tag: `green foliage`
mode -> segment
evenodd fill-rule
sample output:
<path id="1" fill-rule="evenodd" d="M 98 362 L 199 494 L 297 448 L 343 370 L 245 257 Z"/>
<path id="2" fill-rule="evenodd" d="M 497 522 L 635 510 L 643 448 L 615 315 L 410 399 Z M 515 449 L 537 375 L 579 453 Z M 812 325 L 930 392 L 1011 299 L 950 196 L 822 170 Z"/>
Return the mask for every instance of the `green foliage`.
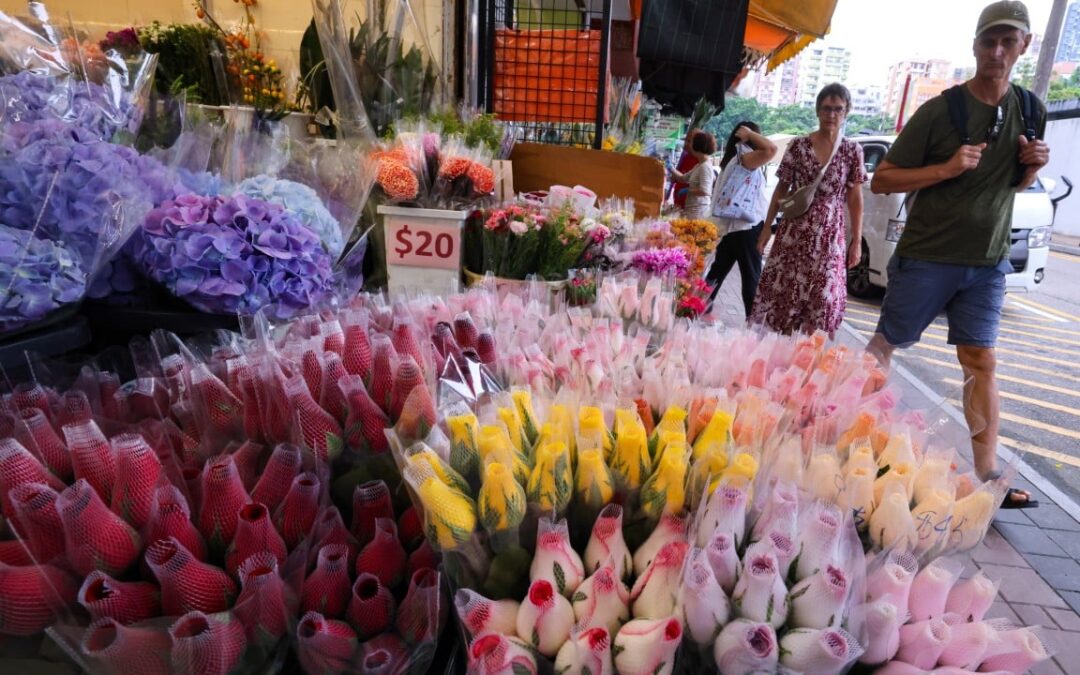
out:
<path id="1" fill-rule="evenodd" d="M 190 102 L 192 91 L 196 93 L 199 101 L 209 105 L 221 105 L 228 102 L 228 95 L 224 83 L 224 71 L 226 56 L 225 44 L 218 34 L 207 26 L 199 24 L 173 24 L 165 25 L 155 22 L 137 29 L 140 42 L 147 52 L 158 54 L 158 73 L 155 79 L 155 87 L 159 94 L 168 95 L 180 89 L 188 90 Z M 215 72 L 215 53 L 220 54 L 220 73 Z"/>
<path id="2" fill-rule="evenodd" d="M 1073 100 L 1080 99 L 1080 68 L 1067 77 L 1058 77 L 1051 82 L 1047 97 L 1047 101 L 1054 101 Z"/>
<path id="3" fill-rule="evenodd" d="M 408 115 L 404 119 L 411 121 L 419 119 L 427 120 L 438 127 L 444 137 L 459 136 L 469 148 L 483 147 L 496 156 L 499 154 L 504 136 L 504 128 L 496 119 L 494 114 L 462 114 L 461 109 L 447 108 L 425 115 Z M 387 136 L 394 136 L 393 124 L 387 130 Z"/>
<path id="4" fill-rule="evenodd" d="M 764 105 L 752 98 L 729 97 L 724 110 L 709 121 L 704 128 L 716 136 L 718 145 L 723 146 L 736 123 L 745 120 L 753 121 L 760 125 L 764 135 L 781 134 L 804 135 L 816 129 L 818 125 L 818 120 L 814 109 L 798 105 L 791 105 L 773 108 Z M 891 132 L 895 127 L 895 120 L 885 115 L 869 116 L 851 115 L 847 122 L 847 132 L 851 134 L 867 131 L 885 133 Z"/>
<path id="5" fill-rule="evenodd" d="M 372 128 L 379 137 L 385 135 L 395 119 L 423 114 L 432 107 L 438 76 L 433 62 L 416 44 L 405 50 L 402 39 L 386 28 L 386 2 L 376 3 L 374 15 L 363 19 L 358 16 L 359 26 L 350 30 L 349 49 L 358 89 Z M 300 62 L 304 100 L 310 112 L 316 112 L 322 108 L 336 109 L 324 58 L 313 20 L 306 31 L 301 45 Z"/>
<path id="6" fill-rule="evenodd" d="M 314 19 L 313 18 L 303 35 L 299 50 L 299 63 L 301 78 L 297 94 L 297 103 L 305 110 L 316 113 L 323 108 L 334 110 L 333 93 Z"/>

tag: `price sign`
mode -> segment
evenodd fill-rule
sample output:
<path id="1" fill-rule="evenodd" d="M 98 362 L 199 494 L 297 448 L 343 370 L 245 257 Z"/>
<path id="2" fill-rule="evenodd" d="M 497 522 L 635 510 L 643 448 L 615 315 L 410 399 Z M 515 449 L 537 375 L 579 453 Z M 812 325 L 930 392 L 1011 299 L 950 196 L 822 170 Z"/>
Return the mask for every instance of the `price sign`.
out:
<path id="1" fill-rule="evenodd" d="M 387 226 L 387 253 L 388 263 L 418 267 L 452 270 L 459 270 L 461 257 L 461 225 L 445 225 L 423 222 L 410 222 L 394 218 Z"/>

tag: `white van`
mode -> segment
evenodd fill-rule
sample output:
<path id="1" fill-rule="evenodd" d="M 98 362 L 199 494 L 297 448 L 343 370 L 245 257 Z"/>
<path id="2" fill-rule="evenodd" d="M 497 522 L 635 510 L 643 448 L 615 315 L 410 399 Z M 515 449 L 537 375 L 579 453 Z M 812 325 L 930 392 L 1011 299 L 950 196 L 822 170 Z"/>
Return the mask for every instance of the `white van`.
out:
<path id="1" fill-rule="evenodd" d="M 1031 187 L 1016 196 L 1014 203 L 1010 256 L 1013 272 L 1006 277 L 1006 291 L 1032 291 L 1044 280 L 1056 202 L 1068 195 L 1052 200 L 1050 196 L 1057 184 L 1052 179 L 1041 177 Z M 906 223 L 905 193 L 879 195 L 872 193 L 869 180 L 863 186 L 864 203 L 862 260 L 858 266 L 848 272 L 848 292 L 855 297 L 869 297 L 879 293 L 886 287 L 888 280 L 886 268 Z M 862 146 L 867 173 L 871 177 L 895 140 L 896 136 L 855 136 L 850 138 Z M 767 191 L 771 194 L 776 184 L 775 174 L 776 164 L 771 164 L 767 171 Z"/>

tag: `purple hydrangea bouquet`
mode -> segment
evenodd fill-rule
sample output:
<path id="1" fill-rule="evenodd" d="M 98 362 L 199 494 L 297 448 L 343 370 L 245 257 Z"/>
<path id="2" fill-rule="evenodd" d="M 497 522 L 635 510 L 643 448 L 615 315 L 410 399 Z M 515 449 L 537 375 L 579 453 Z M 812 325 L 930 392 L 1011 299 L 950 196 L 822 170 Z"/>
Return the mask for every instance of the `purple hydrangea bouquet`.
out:
<path id="1" fill-rule="evenodd" d="M 55 310 L 82 297 L 86 286 L 87 276 L 77 257 L 60 243 L 36 238 L 30 232 L 0 224 L 0 332 L 16 329 L 43 319 Z"/>
<path id="2" fill-rule="evenodd" d="M 332 258 L 337 259 L 344 249 L 342 230 L 338 222 L 324 205 L 315 190 L 308 186 L 294 181 L 276 178 L 264 174 L 243 180 L 235 189 L 237 194 L 279 205 L 288 211 L 304 225 L 318 236 L 323 246 Z"/>
<path id="3" fill-rule="evenodd" d="M 334 260 L 322 244 L 318 235 L 282 206 L 238 193 L 228 197 L 185 194 L 167 201 L 150 212 L 132 244 L 132 256 L 143 272 L 200 311 L 217 314 L 252 313 L 264 307 L 276 318 L 287 318 L 328 298 L 332 291 Z"/>
<path id="4" fill-rule="evenodd" d="M 33 302 L 13 286 L 0 286 L 0 322 L 9 329 L 43 319 L 42 308 L 55 309 L 64 304 L 80 300 L 86 290 L 93 289 L 93 296 L 107 295 L 113 288 L 113 260 L 156 202 L 175 196 L 178 187 L 171 173 L 153 158 L 141 156 L 130 148 L 104 141 L 86 128 L 48 115 L 33 121 L 9 123 L 0 132 L 0 223 L 9 230 L 23 233 L 16 241 L 11 234 L 5 241 L 4 263 L 15 279 L 49 279 L 56 291 L 37 293 Z M 122 275 L 114 277 L 129 290 L 133 283 Z M 52 272 L 45 272 L 48 265 L 54 265 Z"/>
<path id="5" fill-rule="evenodd" d="M 175 195 L 175 181 L 171 180 L 166 169 L 150 157 L 142 157 L 131 148 L 103 141 L 84 128 L 57 119 L 43 118 L 36 121 L 9 125 L 0 141 L 5 160 L 0 163 L 0 221 L 9 227 L 34 231 L 36 237 L 61 241 L 81 260 L 88 273 L 91 265 L 102 263 L 102 245 L 115 254 L 155 202 Z"/>

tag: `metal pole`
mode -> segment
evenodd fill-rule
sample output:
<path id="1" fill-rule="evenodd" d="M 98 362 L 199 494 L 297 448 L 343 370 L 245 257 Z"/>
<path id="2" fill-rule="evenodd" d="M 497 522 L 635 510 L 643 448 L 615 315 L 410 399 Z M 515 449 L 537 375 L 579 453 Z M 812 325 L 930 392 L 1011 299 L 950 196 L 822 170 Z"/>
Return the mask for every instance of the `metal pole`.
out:
<path id="1" fill-rule="evenodd" d="M 902 131 L 904 124 L 904 117 L 908 100 L 909 92 L 912 80 L 911 73 L 909 72 L 906 78 L 905 84 L 898 114 L 895 129 L 897 133 Z"/>
<path id="2" fill-rule="evenodd" d="M 611 22 L 611 0 L 604 0 L 602 18 L 600 48 L 599 75 L 596 110 L 595 130 L 593 144 L 594 149 L 601 149 L 602 147 L 607 108 L 606 95 L 608 76 L 609 49 Z"/>
<path id="3" fill-rule="evenodd" d="M 1054 63 L 1067 7 L 1067 0 L 1054 0 L 1036 67 L 1033 86 L 1033 93 L 1041 99 L 1045 100 L 1049 87 Z"/>

